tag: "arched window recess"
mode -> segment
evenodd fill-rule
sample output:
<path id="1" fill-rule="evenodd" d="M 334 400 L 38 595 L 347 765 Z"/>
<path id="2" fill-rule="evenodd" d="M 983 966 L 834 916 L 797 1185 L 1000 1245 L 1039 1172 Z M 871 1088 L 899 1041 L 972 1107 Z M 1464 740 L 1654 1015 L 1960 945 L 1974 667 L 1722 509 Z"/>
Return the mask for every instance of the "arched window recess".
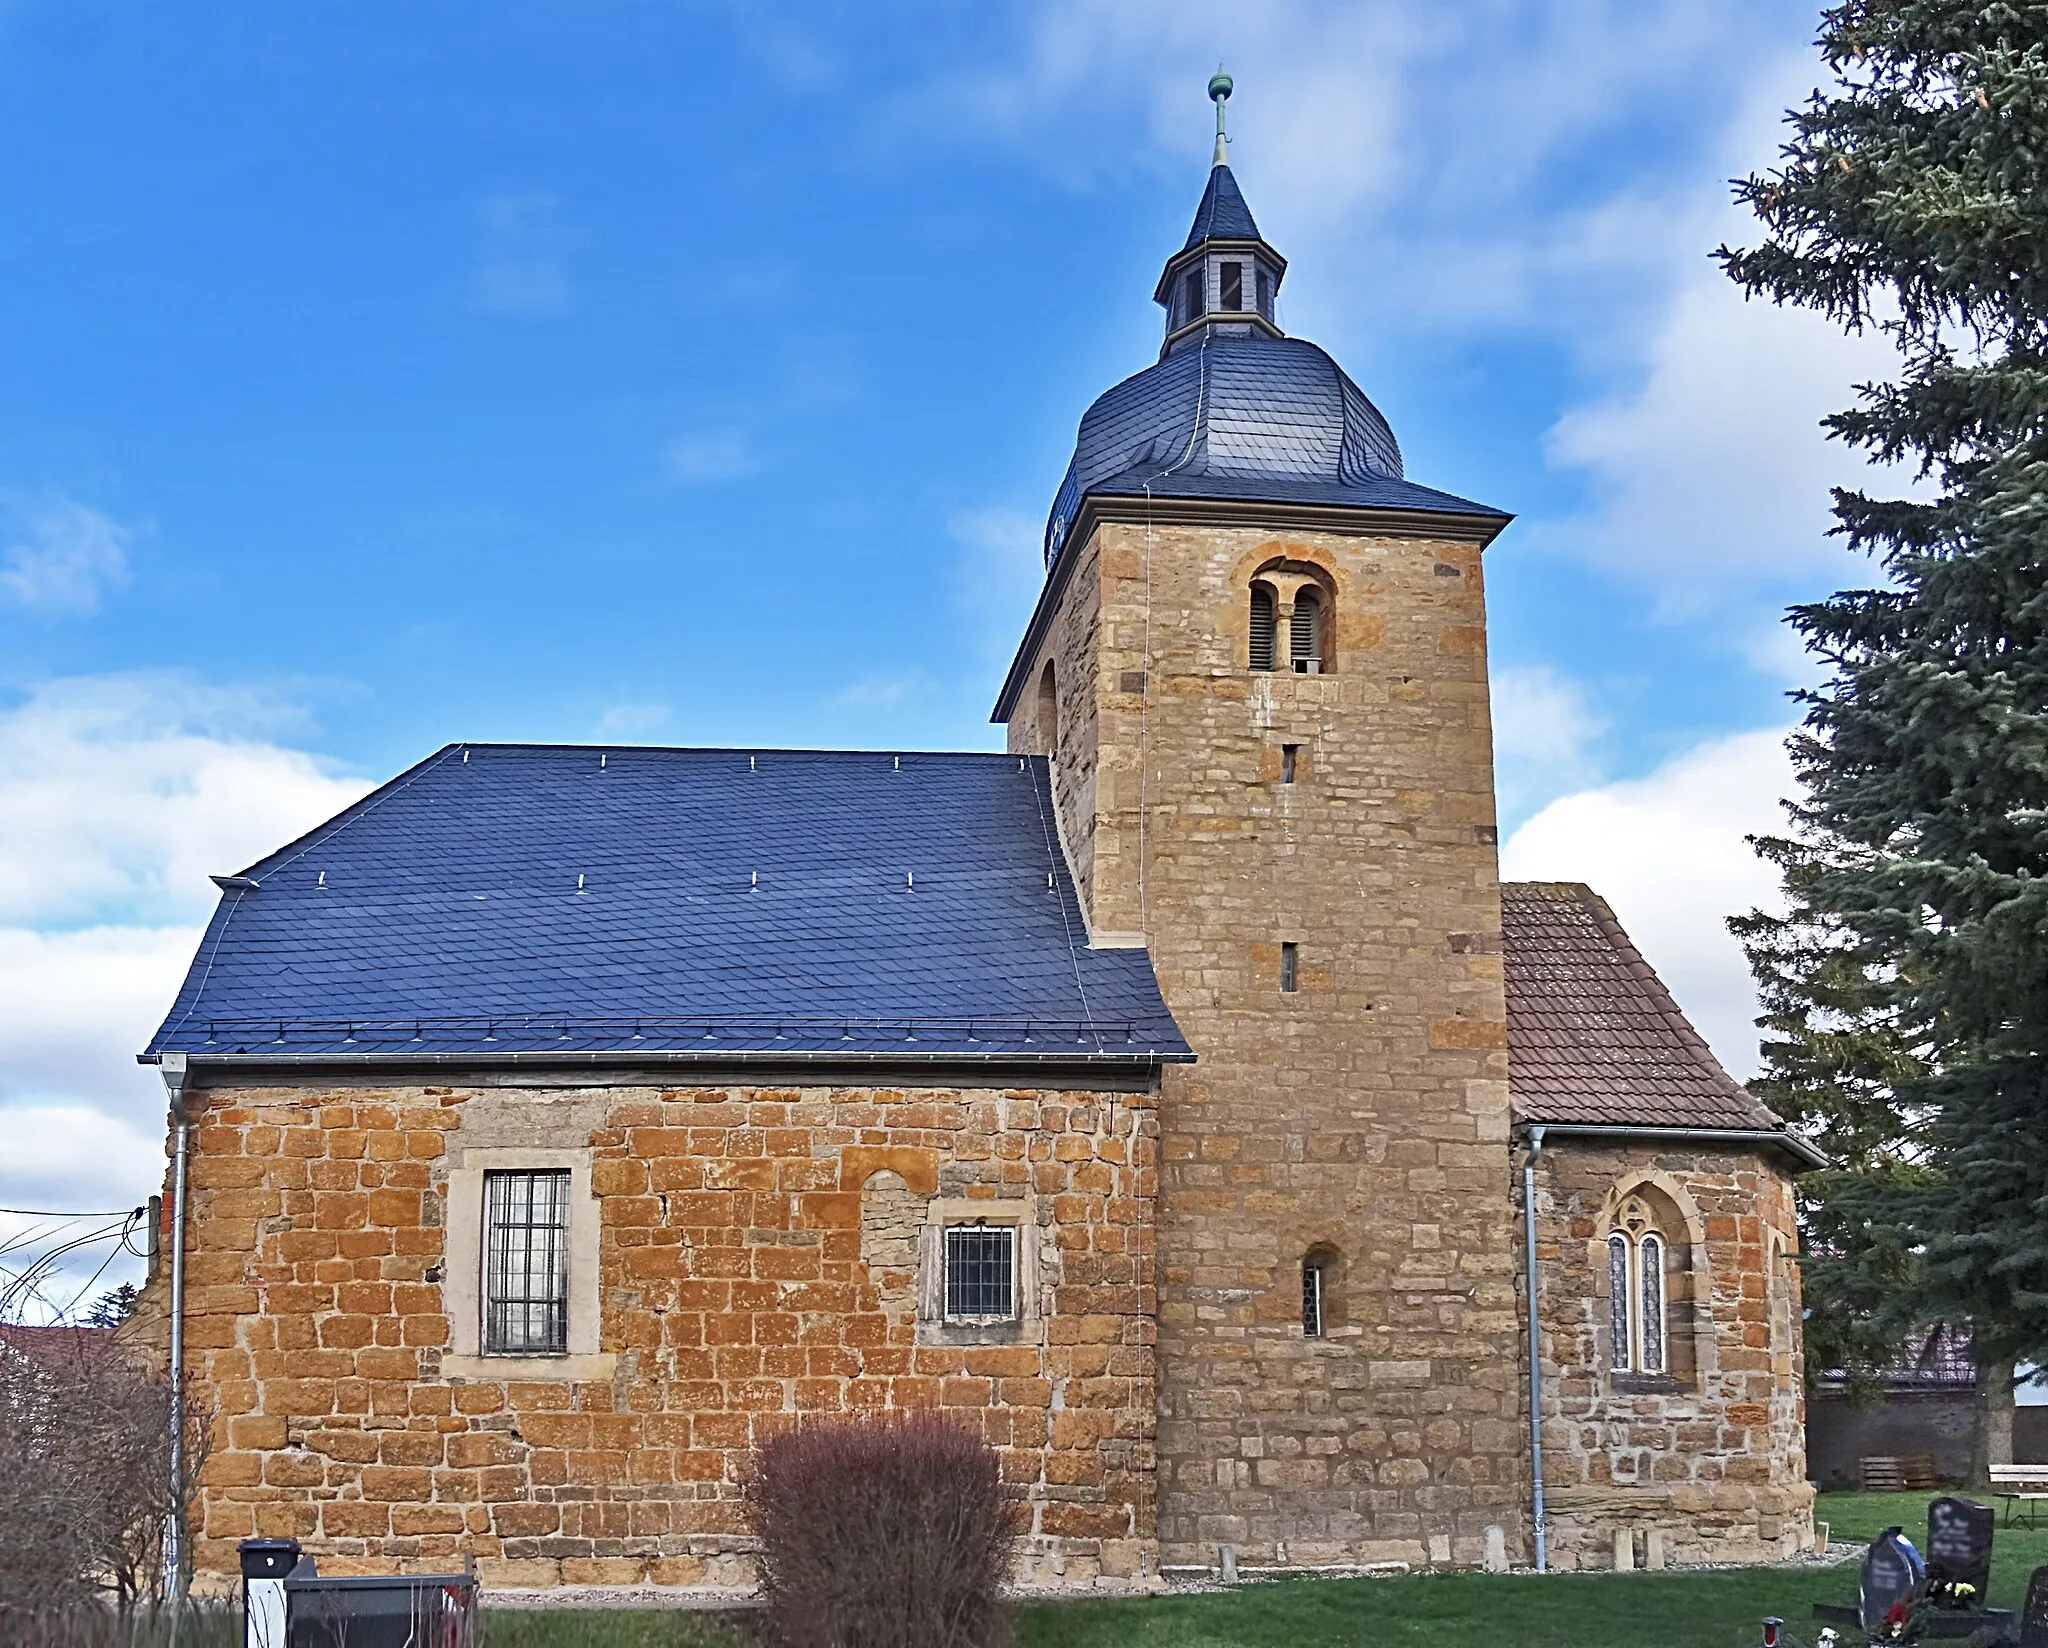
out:
<path id="1" fill-rule="evenodd" d="M 1607 1239 L 1608 1287 L 1609 1365 L 1613 1372 L 1665 1375 L 1669 1372 L 1667 1306 L 1667 1242 L 1644 1199 L 1632 1196 L 1621 1205 Z"/>
<path id="2" fill-rule="evenodd" d="M 1335 592 L 1327 573 L 1311 565 L 1278 560 L 1258 570 L 1249 584 L 1246 661 L 1251 671 L 1305 674 L 1325 674 L 1332 670 Z"/>

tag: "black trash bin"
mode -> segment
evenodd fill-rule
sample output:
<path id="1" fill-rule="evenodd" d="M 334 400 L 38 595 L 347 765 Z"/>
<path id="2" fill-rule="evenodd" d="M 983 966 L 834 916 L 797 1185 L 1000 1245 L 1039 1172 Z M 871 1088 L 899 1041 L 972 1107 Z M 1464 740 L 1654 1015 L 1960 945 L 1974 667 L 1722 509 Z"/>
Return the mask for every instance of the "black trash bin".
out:
<path id="1" fill-rule="evenodd" d="M 476 1648 L 479 1587 L 474 1574 L 321 1577 L 308 1566 L 285 1580 L 289 1627 L 286 1648 Z"/>

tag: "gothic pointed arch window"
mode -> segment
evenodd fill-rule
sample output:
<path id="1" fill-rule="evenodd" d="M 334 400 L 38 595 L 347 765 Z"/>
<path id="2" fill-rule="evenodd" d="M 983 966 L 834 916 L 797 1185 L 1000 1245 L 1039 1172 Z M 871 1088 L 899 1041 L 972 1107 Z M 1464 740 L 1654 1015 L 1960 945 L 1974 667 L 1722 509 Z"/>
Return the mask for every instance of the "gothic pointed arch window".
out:
<path id="1" fill-rule="evenodd" d="M 1632 1195 L 1622 1202 L 1607 1238 L 1609 1365 L 1612 1371 L 1660 1375 L 1669 1373 L 1667 1286 L 1668 1244 L 1646 1199 Z"/>

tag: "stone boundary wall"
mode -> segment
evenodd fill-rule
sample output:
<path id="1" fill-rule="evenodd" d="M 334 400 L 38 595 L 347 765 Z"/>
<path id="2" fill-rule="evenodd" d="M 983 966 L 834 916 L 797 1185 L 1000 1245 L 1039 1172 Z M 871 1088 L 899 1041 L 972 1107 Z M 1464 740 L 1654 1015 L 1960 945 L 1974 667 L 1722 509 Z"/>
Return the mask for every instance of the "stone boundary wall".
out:
<path id="1" fill-rule="evenodd" d="M 1749 1151 L 1604 1147 L 1576 1140 L 1548 1142 L 1537 1164 L 1538 1290 L 1542 1347 L 1544 1465 L 1551 1565 L 1565 1569 L 1613 1567 L 1617 1529 L 1630 1531 L 1638 1563 L 1655 1547 L 1669 1564 L 1770 1561 L 1811 1548 L 1813 1489 L 1805 1479 L 1803 1368 L 1796 1226 L 1791 1182 L 1774 1164 Z M 1655 1205 L 1668 1244 L 1670 1376 L 1616 1375 L 1608 1367 L 1605 1242 L 1613 1209 L 1632 1187 Z"/>
<path id="2" fill-rule="evenodd" d="M 1057 1585 L 1154 1572 L 1154 1100 L 1151 1094 L 1040 1089 L 331 1087 L 197 1090 L 188 1232 L 187 1363 L 218 1417 L 197 1520 L 197 1564 L 215 1589 L 230 1584 L 237 1540 L 255 1534 L 297 1537 L 329 1573 L 447 1569 L 473 1557 L 489 1585 L 747 1585 L 753 1577 L 737 1490 L 754 1443 L 805 1418 L 936 1407 L 983 1432 L 1032 1515 L 1018 1578 Z M 467 1151 L 587 1150 L 601 1294 L 595 1357 L 577 1359 L 575 1379 L 454 1375 L 447 1256 L 450 1180 Z M 1019 1221 L 1035 1315 L 1013 1328 L 969 1330 L 922 1318 L 917 1270 L 920 1220 L 937 1203 L 984 1205 Z"/>

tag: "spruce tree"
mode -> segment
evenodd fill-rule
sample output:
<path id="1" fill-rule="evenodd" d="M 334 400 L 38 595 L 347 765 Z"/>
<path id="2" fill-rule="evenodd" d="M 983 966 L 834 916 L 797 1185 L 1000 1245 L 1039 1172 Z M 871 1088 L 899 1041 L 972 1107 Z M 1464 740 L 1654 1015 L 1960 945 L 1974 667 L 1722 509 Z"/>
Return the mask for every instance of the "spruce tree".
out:
<path id="1" fill-rule="evenodd" d="M 1909 1323 L 1967 1322 L 1989 1387 L 2008 1386 L 2014 1357 L 2048 1364 L 2048 5 L 1929 0 L 1854 0 L 1824 13 L 1819 43 L 1834 84 L 1793 114 L 1780 166 L 1736 185 L 1769 234 L 1758 247 L 1718 254 L 1744 290 L 1889 334 L 1899 358 L 1891 380 L 1859 387 L 1856 404 L 1826 421 L 1832 434 L 1921 477 L 1910 497 L 1836 491 L 1837 532 L 1878 564 L 1883 582 L 1793 609 L 1790 620 L 1826 668 L 1792 748 L 1802 789 L 1787 839 L 1765 844 L 1783 870 L 1794 915 L 1737 922 L 1766 993 L 1766 1098 L 1841 1151 L 1808 1205 L 1812 1232 L 1834 1254 L 1815 1266 L 1816 1293 L 1860 1310 L 1874 1343 Z"/>

